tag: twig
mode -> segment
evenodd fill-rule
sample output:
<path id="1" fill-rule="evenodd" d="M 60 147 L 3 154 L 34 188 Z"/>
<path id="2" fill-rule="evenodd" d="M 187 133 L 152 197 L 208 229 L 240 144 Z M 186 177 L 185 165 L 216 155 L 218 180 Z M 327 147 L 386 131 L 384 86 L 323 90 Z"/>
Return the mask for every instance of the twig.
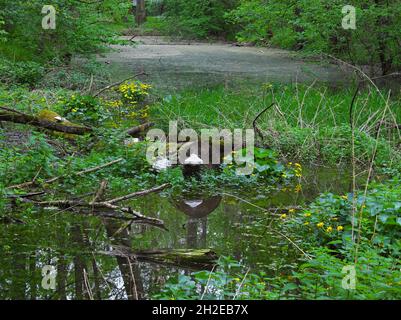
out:
<path id="1" fill-rule="evenodd" d="M 77 173 L 73 174 L 78 176 L 83 175 L 100 170 L 106 167 L 113 165 L 122 161 L 124 159 L 120 158 L 118 159 L 110 162 L 99 166 L 81 171 Z M 17 189 L 35 185 L 36 181 L 29 181 L 31 182 L 27 182 L 20 184 L 7 187 L 6 189 Z M 59 180 L 60 179 L 66 176 L 62 175 L 54 178 L 49 179 L 44 181 L 44 184 L 49 184 Z"/>
<path id="2" fill-rule="evenodd" d="M 310 259 L 311 261 L 312 257 L 299 247 L 294 241 L 284 234 L 283 233 L 268 226 L 270 229 L 272 231 L 278 234 L 283 237 L 291 243 L 296 248 L 309 259 Z M 263 211 L 265 211 L 267 210 L 246 200 L 231 194 L 225 193 L 220 193 L 223 195 L 229 196 L 235 198 L 239 200 Z"/>
<path id="3" fill-rule="evenodd" d="M 90 203 L 90 205 L 92 205 L 104 195 L 106 189 L 108 184 L 107 180 L 103 180 L 100 184 L 100 186 L 95 196 Z"/>
<path id="4" fill-rule="evenodd" d="M 125 79 L 112 84 L 105 87 L 96 93 L 93 97 L 96 97 L 103 93 L 103 92 L 108 90 L 123 83 L 125 83 L 124 82 L 137 77 L 141 75 L 146 75 L 148 74 L 143 71 L 139 73 L 129 77 Z"/>
<path id="5" fill-rule="evenodd" d="M 148 217 L 130 208 L 121 207 L 105 202 L 101 202 L 89 203 L 81 201 L 69 200 L 42 201 L 34 201 L 22 198 L 21 197 L 21 201 L 42 207 L 52 207 L 65 208 L 65 210 L 70 210 L 73 208 L 94 208 L 98 209 L 97 212 L 91 210 L 88 214 L 94 215 L 98 215 L 111 218 L 123 219 L 131 221 L 133 220 L 138 223 L 146 223 L 160 228 L 166 230 L 164 223 L 162 220 L 156 218 Z M 129 217 L 125 216 L 118 216 L 114 214 L 108 214 L 101 211 L 103 209 L 107 209 L 112 211 L 125 213 L 130 215 Z M 82 214 L 82 210 L 79 210 L 79 213 Z"/>
<path id="6" fill-rule="evenodd" d="M 25 115 L 25 114 L 17 110 L 6 107 L 0 106 L 0 109 L 11 112 L 16 113 L 21 115 Z"/>
<path id="7" fill-rule="evenodd" d="M 253 121 L 253 127 L 256 134 L 257 132 L 263 143 L 264 137 L 261 131 L 257 126 L 257 121 L 261 116 L 263 114 L 268 110 L 275 105 L 275 102 L 273 102 L 273 103 L 264 109 L 257 115 Z"/>
<path id="8" fill-rule="evenodd" d="M 159 192 L 172 185 L 169 183 L 167 183 L 160 186 L 150 189 L 133 193 L 120 197 L 116 198 L 106 201 L 106 203 L 111 204 L 112 204 L 130 199 L 136 197 L 146 196 L 147 195 L 153 193 Z"/>
<path id="9" fill-rule="evenodd" d="M 250 270 L 250 268 L 248 268 L 246 274 L 245 273 L 244 277 L 241 282 L 237 290 L 236 291 L 235 296 L 234 294 L 233 300 L 235 300 L 238 295 L 239 294 L 242 287 L 248 274 Z"/>
<path id="10" fill-rule="evenodd" d="M 355 91 L 349 110 L 349 118 L 351 130 L 352 158 L 352 191 L 353 195 L 352 216 L 352 223 L 351 239 L 354 240 L 355 226 L 356 201 L 356 172 L 355 149 L 355 129 L 353 113 L 354 113 L 354 107 L 356 100 L 358 94 L 360 89 L 360 83 L 359 83 Z"/>
<path id="11" fill-rule="evenodd" d="M 43 191 L 39 192 L 37 192 L 25 194 L 15 195 L 6 195 L 6 198 L 12 198 L 10 199 L 19 198 L 28 198 L 41 195 L 45 194 L 45 192 Z"/>

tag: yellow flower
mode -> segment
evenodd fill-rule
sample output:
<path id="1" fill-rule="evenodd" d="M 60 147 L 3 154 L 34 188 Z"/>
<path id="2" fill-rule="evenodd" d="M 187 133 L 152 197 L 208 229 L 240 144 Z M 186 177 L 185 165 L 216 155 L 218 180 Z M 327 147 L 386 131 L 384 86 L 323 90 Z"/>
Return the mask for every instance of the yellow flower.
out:
<path id="1" fill-rule="evenodd" d="M 329 234 L 331 231 L 332 233 L 333 229 L 330 225 L 326 230 Z"/>
<path id="2" fill-rule="evenodd" d="M 344 227 L 342 226 L 338 226 L 337 228 L 337 232 L 338 231 L 340 232 L 344 230 Z"/>
<path id="3" fill-rule="evenodd" d="M 71 111 L 74 113 L 76 113 L 78 110 L 75 108 L 74 107 Z"/>
<path id="4" fill-rule="evenodd" d="M 304 225 L 306 226 L 310 224 L 309 222 L 305 222 Z"/>
<path id="5" fill-rule="evenodd" d="M 295 188 L 294 190 L 297 194 L 298 193 L 302 191 L 302 187 L 299 183 Z"/>
<path id="6" fill-rule="evenodd" d="M 340 197 L 344 200 L 348 200 L 348 197 L 345 195 L 344 195 Z"/>
<path id="7" fill-rule="evenodd" d="M 318 228 L 322 228 L 324 225 L 324 223 L 322 222 L 318 223 L 317 226 Z"/>
<path id="8" fill-rule="evenodd" d="M 263 89 L 267 90 L 273 87 L 274 86 L 270 83 L 264 83 L 262 86 Z"/>
<path id="9" fill-rule="evenodd" d="M 335 217 L 331 219 L 334 221 L 338 221 L 338 219 L 339 218 Z"/>
<path id="10" fill-rule="evenodd" d="M 288 211 L 290 214 L 295 213 L 295 209 L 289 209 Z"/>
<path id="11" fill-rule="evenodd" d="M 286 214 L 282 214 L 281 217 L 283 219 L 284 219 L 288 216 Z"/>
<path id="12" fill-rule="evenodd" d="M 309 213 L 308 211 L 307 214 L 306 212 L 304 216 L 306 217 L 310 217 L 311 215 L 310 211 Z"/>

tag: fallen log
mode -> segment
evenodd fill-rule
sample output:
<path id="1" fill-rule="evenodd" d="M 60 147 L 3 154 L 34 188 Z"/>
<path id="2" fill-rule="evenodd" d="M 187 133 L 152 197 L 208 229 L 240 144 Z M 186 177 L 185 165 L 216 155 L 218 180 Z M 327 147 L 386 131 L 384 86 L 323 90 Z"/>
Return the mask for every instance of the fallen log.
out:
<path id="1" fill-rule="evenodd" d="M 32 125 L 38 127 L 54 131 L 63 133 L 79 135 L 83 135 L 92 132 L 92 128 L 80 125 L 75 124 L 67 121 L 58 122 L 55 120 L 54 122 L 47 119 L 42 119 L 37 116 L 28 115 L 18 111 L 3 107 L 0 108 L 5 111 L 0 111 L 0 121 L 4 121 L 22 124 Z"/>
<path id="2" fill-rule="evenodd" d="M 199 270 L 212 270 L 219 256 L 211 249 L 163 249 L 139 251 L 134 251 L 130 248 L 125 246 L 113 246 L 113 250 L 109 252 L 101 252 L 101 253 L 112 256 L 129 258 L 130 259 L 134 259 L 141 262 L 147 262 L 185 268 Z"/>
<path id="3" fill-rule="evenodd" d="M 151 127 L 154 126 L 154 123 L 150 122 L 143 124 L 132 128 L 127 131 L 127 134 L 133 137 L 136 137 L 141 133 L 145 131 Z"/>

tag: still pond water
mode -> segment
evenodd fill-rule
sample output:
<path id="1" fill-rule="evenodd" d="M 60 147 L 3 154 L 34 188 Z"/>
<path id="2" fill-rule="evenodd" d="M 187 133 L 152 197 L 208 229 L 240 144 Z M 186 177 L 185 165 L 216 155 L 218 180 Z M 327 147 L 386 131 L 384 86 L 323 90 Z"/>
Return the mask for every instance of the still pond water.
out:
<path id="1" fill-rule="evenodd" d="M 114 220 L 83 216 L 65 212 L 55 214 L 51 211 L 34 212 L 35 219 L 27 219 L 26 224 L 10 223 L 0 223 L 0 299 L 148 299 L 152 294 L 157 293 L 169 277 L 175 276 L 179 273 L 190 273 L 192 268 L 166 264 L 133 257 L 110 256 L 110 252 L 120 246 L 130 247 L 135 252 L 162 249 L 183 249 L 210 248 L 220 256 L 231 256 L 254 271 L 261 269 L 273 275 L 289 271 L 301 257 L 298 251 L 285 239 L 271 230 L 278 227 L 279 214 L 258 209 L 247 202 L 253 203 L 263 208 L 300 206 L 313 200 L 319 193 L 328 192 L 343 194 L 351 190 L 350 172 L 346 170 L 322 168 L 315 168 L 304 171 L 302 192 L 279 191 L 251 196 L 247 191 L 227 190 L 220 194 L 204 191 L 188 195 L 164 196 L 160 194 L 136 199 L 132 205 L 143 214 L 163 219 L 168 231 L 146 225 L 133 224 L 127 227 L 126 223 Z M 54 266 L 55 288 L 46 289 L 52 281 L 42 277 L 43 266 Z"/>

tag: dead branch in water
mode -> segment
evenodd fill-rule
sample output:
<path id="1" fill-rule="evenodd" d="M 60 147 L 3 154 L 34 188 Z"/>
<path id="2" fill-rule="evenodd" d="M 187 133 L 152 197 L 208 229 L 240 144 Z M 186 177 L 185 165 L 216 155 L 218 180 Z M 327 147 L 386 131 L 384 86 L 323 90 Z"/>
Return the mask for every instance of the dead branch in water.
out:
<path id="1" fill-rule="evenodd" d="M 107 201 L 107 203 L 112 204 L 130 199 L 136 197 L 146 196 L 147 195 L 153 193 L 159 192 L 171 186 L 169 183 L 167 183 L 160 186 L 150 189 L 142 191 L 137 192 L 120 197 L 112 199 Z"/>
<path id="2" fill-rule="evenodd" d="M 18 198 L 24 202 L 43 207 L 55 207 L 67 210 L 78 209 L 86 209 L 91 210 L 87 214 L 97 215 L 114 218 L 123 219 L 140 223 L 144 223 L 159 227 L 163 229 L 166 229 L 162 220 L 155 218 L 145 216 L 129 207 L 123 207 L 115 205 L 115 203 L 152 193 L 159 192 L 171 185 L 169 184 L 164 184 L 158 187 L 133 193 L 106 201 L 97 201 L 103 194 L 107 186 L 107 181 L 102 181 L 101 185 L 94 199 L 89 202 L 78 200 L 65 200 L 39 201 L 29 200 L 25 198 Z M 116 215 L 118 212 L 127 214 L 129 216 L 124 216 Z M 111 211 L 111 213 L 107 213 L 107 211 Z"/>
<path id="3" fill-rule="evenodd" d="M 6 195 L 6 198 L 14 199 L 17 198 L 28 198 L 37 196 L 45 194 L 45 192 L 43 191 L 39 192 L 35 192 L 26 194 L 14 195 Z"/>
<path id="4" fill-rule="evenodd" d="M 120 158 L 118 159 L 110 162 L 99 166 L 84 170 L 73 174 L 75 176 L 80 176 L 97 171 L 120 162 L 124 159 Z M 20 184 L 7 187 L 6 189 L 18 189 L 28 187 L 36 184 L 35 179 L 33 181 L 27 182 Z M 45 180 L 43 184 L 49 184 L 59 180 L 67 176 L 63 175 L 61 176 L 56 177 L 46 180 Z"/>
<path id="5" fill-rule="evenodd" d="M 155 218 L 148 217 L 128 207 L 121 207 L 104 202 L 100 202 L 90 203 L 81 201 L 69 200 L 43 201 L 34 201 L 23 198 L 20 198 L 21 202 L 30 203 L 36 206 L 43 207 L 54 207 L 63 209 L 67 211 L 74 211 L 79 208 L 79 214 L 84 214 L 125 220 L 129 221 L 133 221 L 137 223 L 143 223 L 148 224 L 159 227 L 159 228 L 166 229 L 162 220 Z M 121 215 L 117 213 L 123 213 L 128 215 Z M 83 212 L 81 209 L 87 210 Z"/>

